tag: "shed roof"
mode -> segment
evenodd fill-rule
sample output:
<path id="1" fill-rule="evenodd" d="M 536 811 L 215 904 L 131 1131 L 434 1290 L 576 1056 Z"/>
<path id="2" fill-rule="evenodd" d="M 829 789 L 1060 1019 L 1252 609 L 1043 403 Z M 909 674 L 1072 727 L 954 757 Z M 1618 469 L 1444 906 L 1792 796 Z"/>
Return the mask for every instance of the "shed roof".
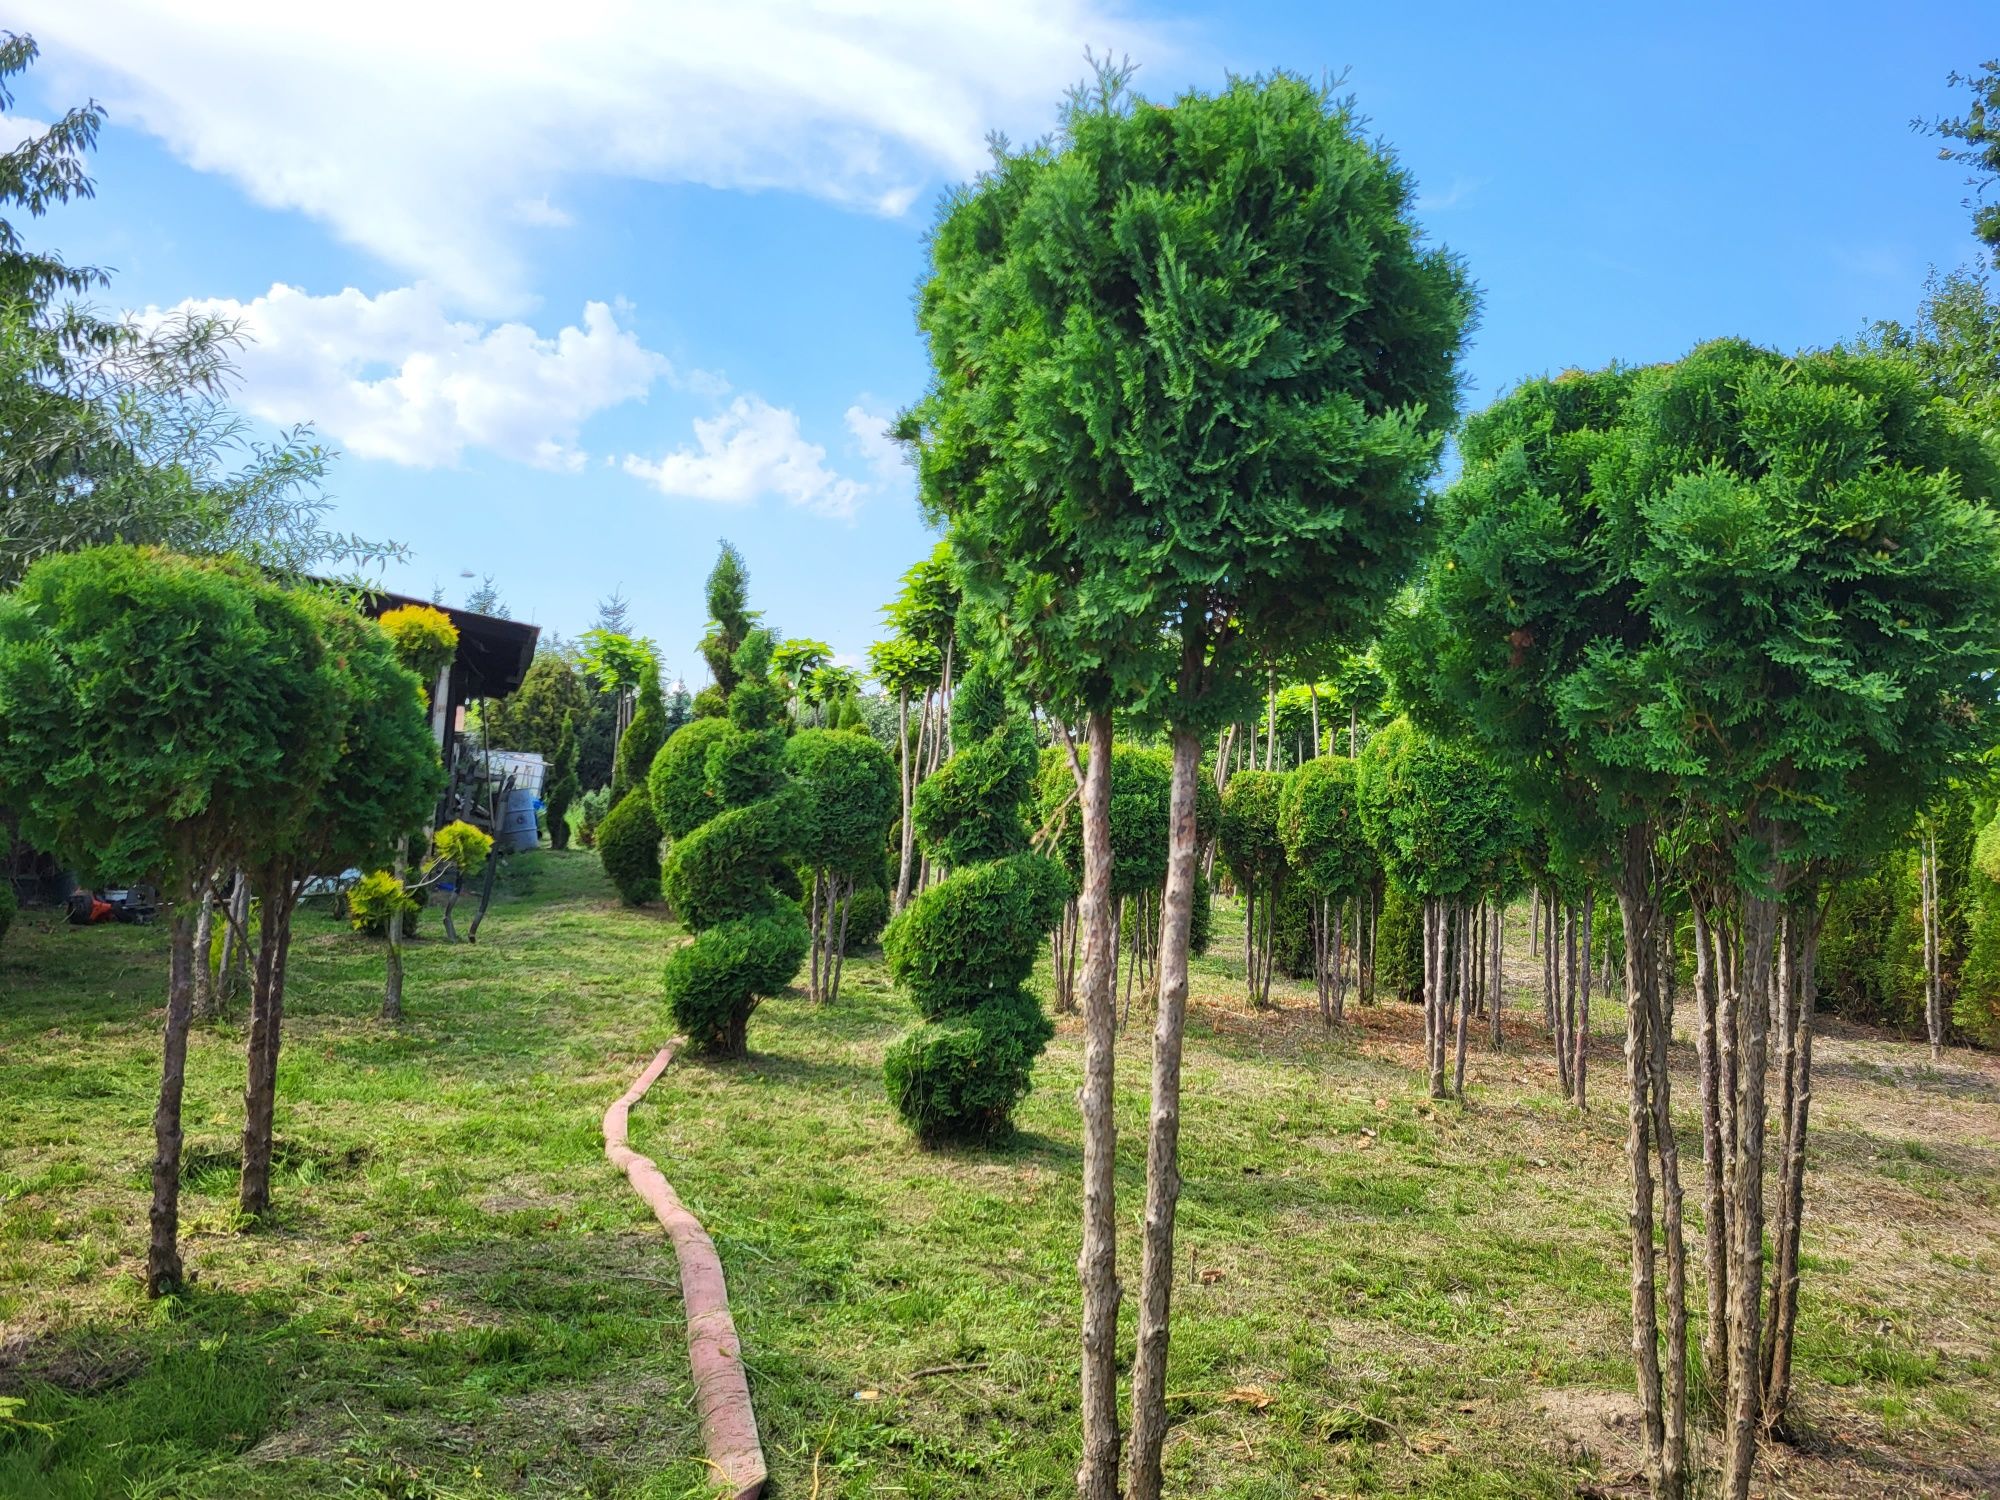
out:
<path id="1" fill-rule="evenodd" d="M 520 686 L 533 659 L 540 632 L 540 626 L 435 604 L 428 600 L 382 591 L 369 591 L 364 597 L 363 608 L 372 617 L 397 608 L 416 606 L 435 608 L 447 615 L 460 635 L 455 667 L 463 672 L 463 687 L 458 683 L 459 671 L 454 671 L 454 696 L 463 701 L 506 696 Z"/>

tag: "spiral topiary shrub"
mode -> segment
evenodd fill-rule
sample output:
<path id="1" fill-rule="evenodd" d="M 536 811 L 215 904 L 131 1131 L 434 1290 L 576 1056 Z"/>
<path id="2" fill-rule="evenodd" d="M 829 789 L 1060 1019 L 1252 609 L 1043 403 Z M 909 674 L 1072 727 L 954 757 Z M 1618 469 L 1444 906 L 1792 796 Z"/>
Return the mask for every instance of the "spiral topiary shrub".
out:
<path id="1" fill-rule="evenodd" d="M 1056 862 L 1027 850 L 1028 831 L 1020 813 L 1036 768 L 1033 742 L 988 665 L 976 662 L 955 692 L 952 732 L 958 751 L 919 791 L 914 814 L 916 833 L 932 859 L 952 869 L 947 879 L 921 893 L 890 923 L 883 940 L 890 974 L 909 994 L 925 1021 L 891 1046 L 884 1066 L 888 1093 L 902 1117 L 925 1143 L 990 1139 L 1011 1130 L 1011 1114 L 1030 1087 L 1033 1064 L 1054 1032 L 1037 999 L 1024 989 L 1043 935 L 1061 912 L 1068 885 Z"/>
<path id="2" fill-rule="evenodd" d="M 595 831 L 595 843 L 604 868 L 626 905 L 642 906 L 661 897 L 660 830 L 654 816 L 651 801 L 644 787 L 636 787 L 616 804 Z"/>
<path id="3" fill-rule="evenodd" d="M 733 730 L 726 716 L 692 721 L 671 734 L 657 753 L 648 772 L 647 783 L 658 825 L 668 839 L 678 839 L 708 820 L 718 808 L 707 791 L 707 757 L 710 749 Z"/>
<path id="4" fill-rule="evenodd" d="M 783 990 L 797 973 L 811 938 L 799 904 L 774 884 L 796 850 L 800 805 L 785 765 L 780 696 L 768 681 L 770 636 L 759 629 L 750 633 L 732 660 L 738 680 L 730 696 L 728 720 L 701 720 L 676 731 L 655 763 L 652 784 L 676 823 L 703 804 L 711 810 L 706 818 L 675 832 L 663 879 L 663 894 L 695 937 L 669 955 L 664 985 L 674 1018 L 693 1046 L 730 1057 L 747 1054 L 747 1022 L 760 1001 Z M 704 799 L 697 803 L 682 784 L 700 750 Z"/>

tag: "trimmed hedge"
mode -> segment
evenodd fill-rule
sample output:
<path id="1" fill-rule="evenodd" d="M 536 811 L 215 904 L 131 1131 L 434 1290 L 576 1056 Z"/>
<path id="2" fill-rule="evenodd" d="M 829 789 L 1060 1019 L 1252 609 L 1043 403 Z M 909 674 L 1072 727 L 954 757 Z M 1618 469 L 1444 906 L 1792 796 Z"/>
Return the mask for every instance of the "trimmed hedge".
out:
<path id="1" fill-rule="evenodd" d="M 636 787 L 617 803 L 595 831 L 595 842 L 606 873 L 627 905 L 642 906 L 661 897 L 660 830 L 654 816 L 651 801 L 643 787 Z"/>

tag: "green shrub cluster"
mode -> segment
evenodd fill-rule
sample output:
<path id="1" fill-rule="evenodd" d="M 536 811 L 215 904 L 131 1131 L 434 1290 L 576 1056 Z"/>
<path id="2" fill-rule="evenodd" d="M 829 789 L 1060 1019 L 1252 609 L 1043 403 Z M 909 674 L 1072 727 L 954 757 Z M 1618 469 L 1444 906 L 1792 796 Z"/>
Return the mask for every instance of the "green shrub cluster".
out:
<path id="1" fill-rule="evenodd" d="M 597 831 L 612 807 L 609 786 L 601 786 L 581 794 L 576 803 L 576 817 L 578 840 L 584 848 L 594 847 Z"/>
<path id="2" fill-rule="evenodd" d="M 626 905 L 641 906 L 658 899 L 661 893 L 660 829 L 655 819 L 650 799 L 644 787 L 636 787 L 614 806 L 595 831 L 595 842 L 604 868 Z"/>
<path id="3" fill-rule="evenodd" d="M 883 941 L 891 976 L 911 997 L 924 1021 L 891 1046 L 884 1066 L 889 1095 L 902 1117 L 925 1143 L 990 1139 L 1011 1130 L 1011 1114 L 1030 1087 L 1033 1064 L 1054 1032 L 1037 999 L 1023 987 L 1038 955 L 1040 937 L 1056 921 L 1066 897 L 1066 878 L 1055 861 L 1028 851 L 1028 831 L 1020 813 L 1036 769 L 1033 741 L 988 662 L 975 662 L 956 689 L 952 728 L 957 751 L 922 788 L 913 811 L 917 834 L 932 859 L 951 868 L 948 878 L 918 895 L 888 927 Z"/>
<path id="4" fill-rule="evenodd" d="M 747 1053 L 747 1022 L 760 1000 L 780 992 L 796 975 L 809 943 L 807 920 L 788 890 L 797 889 L 787 864 L 796 847 L 800 803 L 785 766 L 779 695 L 767 682 L 771 639 L 762 629 L 751 631 L 731 661 L 736 679 L 726 719 L 698 720 L 677 731 L 655 759 L 648 780 L 674 836 L 663 880 L 665 896 L 694 937 L 669 955 L 664 986 L 676 1023 L 695 1047 L 733 1057 Z M 692 790 L 692 767 L 698 753 L 703 772 L 700 795 Z M 656 803 L 647 799 L 649 821 Z"/>

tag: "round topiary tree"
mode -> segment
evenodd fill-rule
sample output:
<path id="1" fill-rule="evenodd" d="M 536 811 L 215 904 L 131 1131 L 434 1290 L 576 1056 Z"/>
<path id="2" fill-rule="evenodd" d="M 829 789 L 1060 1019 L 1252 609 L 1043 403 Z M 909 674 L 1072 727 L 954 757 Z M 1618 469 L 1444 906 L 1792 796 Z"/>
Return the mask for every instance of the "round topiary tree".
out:
<path id="1" fill-rule="evenodd" d="M 596 846 L 605 871 L 627 906 L 642 906 L 661 897 L 661 832 L 645 787 L 636 787 L 614 806 L 595 831 Z"/>
<path id="2" fill-rule="evenodd" d="M 673 732 L 657 753 L 648 772 L 647 785 L 657 823 L 667 839 L 679 839 L 712 817 L 717 808 L 707 789 L 707 760 L 710 749 L 733 731 L 728 717 L 701 717 Z"/>
<path id="3" fill-rule="evenodd" d="M 1495 768 L 1471 748 L 1425 734 L 1401 718 L 1371 740 L 1357 769 L 1361 813 L 1369 839 L 1397 884 L 1424 901 L 1424 998 L 1429 1082 L 1432 1097 L 1463 1096 L 1466 1046 L 1473 986 L 1473 908 L 1488 894 L 1511 880 L 1522 837 L 1513 797 Z M 1457 1054 L 1450 1087 L 1445 1083 L 1455 1034 Z"/>
<path id="4" fill-rule="evenodd" d="M 155 1134 L 146 1286 L 153 1297 L 177 1290 L 186 1279 L 178 1240 L 183 1097 L 194 986 L 196 913 L 206 885 L 276 828 L 286 827 L 317 789 L 337 749 L 340 700 L 314 620 L 298 600 L 240 564 L 190 559 L 147 549 L 111 546 L 43 557 L 0 602 L 0 781 L 27 841 L 57 852 L 92 879 L 153 874 L 171 902 L 167 999 Z"/>
<path id="5" fill-rule="evenodd" d="M 1372 876 L 1373 858 L 1361 827 L 1354 763 L 1345 756 L 1324 756 L 1308 760 L 1289 774 L 1279 802 L 1279 832 L 1292 881 L 1311 902 L 1311 950 L 1322 1019 L 1332 1025 L 1344 1016 L 1345 986 L 1341 963 L 1342 903 L 1366 887 Z"/>
<path id="6" fill-rule="evenodd" d="M 796 901 L 773 887 L 797 845 L 800 799 L 786 770 L 780 694 L 769 682 L 770 635 L 765 630 L 751 630 L 730 664 L 737 682 L 730 695 L 728 731 L 714 736 L 705 756 L 705 791 L 714 814 L 674 840 L 664 875 L 665 897 L 695 937 L 669 955 L 664 984 L 676 1023 L 696 1047 L 736 1058 L 747 1054 L 747 1022 L 761 1000 L 781 991 L 796 974 L 811 940 L 806 921 Z M 678 731 L 670 743 L 679 742 L 700 727 L 698 722 Z"/>
<path id="7" fill-rule="evenodd" d="M 811 995 L 815 1001 L 837 1000 L 852 902 L 861 882 L 879 879 L 889 833 L 897 814 L 899 794 L 895 764 L 887 750 L 863 733 L 813 728 L 794 735 L 785 746 L 786 766 L 802 792 L 796 847 L 802 871 L 810 871 Z"/>
<path id="8" fill-rule="evenodd" d="M 1223 792 L 1220 831 L 1220 853 L 1245 896 L 1245 963 L 1250 1002 L 1259 1007 L 1268 1005 L 1278 897 L 1288 872 L 1285 850 L 1279 831 L 1279 809 L 1288 773 L 1251 770 L 1234 775 Z"/>
<path id="9" fill-rule="evenodd" d="M 954 698 L 952 724 L 956 752 L 916 793 L 914 811 L 917 833 L 932 861 L 953 873 L 915 897 L 891 923 L 884 941 L 891 977 L 908 991 L 925 1020 L 890 1047 L 884 1068 L 889 1094 L 899 1113 L 924 1143 L 990 1139 L 1011 1129 L 1011 1113 L 1030 1087 L 1032 1066 L 1054 1032 L 1038 1001 L 1023 987 L 1035 961 L 1039 937 L 1058 918 L 1067 884 L 1056 862 L 1031 851 L 1020 809 L 1030 790 L 1035 764 L 1034 742 L 989 664 L 979 661 L 963 678 Z"/>

